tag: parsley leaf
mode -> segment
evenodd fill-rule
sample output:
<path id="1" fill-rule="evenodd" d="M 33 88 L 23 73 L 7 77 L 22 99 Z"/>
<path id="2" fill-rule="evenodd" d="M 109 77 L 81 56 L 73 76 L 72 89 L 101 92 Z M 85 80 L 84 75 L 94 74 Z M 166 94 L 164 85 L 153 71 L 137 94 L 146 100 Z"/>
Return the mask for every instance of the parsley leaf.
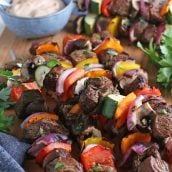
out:
<path id="1" fill-rule="evenodd" d="M 149 43 L 149 46 L 144 48 L 142 44 L 139 41 L 137 44 L 138 48 L 140 48 L 150 59 L 153 63 L 157 65 L 158 68 L 157 81 L 159 83 L 164 87 L 167 88 L 172 88 L 172 25 L 167 25 L 166 28 L 165 32 L 163 33 L 160 46 L 155 45 L 152 39 Z"/>
<path id="2" fill-rule="evenodd" d="M 4 101 L 8 101 L 7 100 L 9 97 L 11 92 L 11 88 L 9 87 L 4 87 L 6 88 L 2 88 L 0 91 L 0 100 Z"/>
<path id="3" fill-rule="evenodd" d="M 13 72 L 9 70 L 3 69 L 5 68 L 0 68 L 0 77 L 2 77 L 12 82 L 16 85 L 20 85 L 21 82 L 19 80 L 18 82 L 19 76 L 17 76 L 13 75 Z"/>
<path id="4" fill-rule="evenodd" d="M 60 170 L 64 168 L 64 164 L 60 162 L 57 162 L 54 168 L 56 169 L 54 170 Z"/>
<path id="5" fill-rule="evenodd" d="M 117 54 L 117 52 L 113 50 L 108 50 L 107 53 L 112 56 L 116 56 Z"/>
<path id="6" fill-rule="evenodd" d="M 93 172 L 100 172 L 101 171 L 99 165 L 97 163 L 93 168 Z"/>
<path id="7" fill-rule="evenodd" d="M 2 109 L 0 109 L 0 131 L 5 132 L 9 132 L 11 126 L 14 122 L 14 117 L 10 116 L 6 116 L 4 113 L 4 110 Z"/>

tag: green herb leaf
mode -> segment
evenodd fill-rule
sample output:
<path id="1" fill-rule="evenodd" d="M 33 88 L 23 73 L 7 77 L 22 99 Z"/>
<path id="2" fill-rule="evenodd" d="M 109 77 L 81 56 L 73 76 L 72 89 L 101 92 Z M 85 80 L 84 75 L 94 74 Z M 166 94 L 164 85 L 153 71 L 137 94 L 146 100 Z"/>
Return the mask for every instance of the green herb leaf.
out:
<path id="1" fill-rule="evenodd" d="M 84 70 L 87 71 L 88 71 L 89 67 L 89 64 L 85 64 L 84 66 Z"/>
<path id="2" fill-rule="evenodd" d="M 60 162 L 57 162 L 54 168 L 56 169 L 54 170 L 60 170 L 64 168 L 64 164 Z"/>
<path id="3" fill-rule="evenodd" d="M 100 172 L 100 168 L 98 164 L 96 164 L 93 168 L 93 172 Z"/>
<path id="4" fill-rule="evenodd" d="M 101 38 L 100 34 L 95 34 L 96 39 L 101 40 Z"/>
<path id="5" fill-rule="evenodd" d="M 14 117 L 12 116 L 7 116 L 4 114 L 4 110 L 2 109 L 0 109 L 0 131 L 5 132 L 9 132 L 10 128 L 14 122 Z"/>
<path id="6" fill-rule="evenodd" d="M 18 82 L 19 76 L 14 76 L 12 72 L 12 71 L 4 69 L 5 68 L 0 68 L 0 77 L 2 77 L 12 82 L 16 85 L 20 85 L 21 83 L 19 80 Z"/>
<path id="7" fill-rule="evenodd" d="M 166 115 L 167 113 L 168 112 L 164 109 L 162 109 L 158 112 L 162 115 Z"/>
<path id="8" fill-rule="evenodd" d="M 107 53 L 111 56 L 116 56 L 117 54 L 117 52 L 113 50 L 108 50 Z"/>
<path id="9" fill-rule="evenodd" d="M 84 55 L 89 56 L 90 54 L 90 50 L 84 50 L 83 53 Z"/>
<path id="10" fill-rule="evenodd" d="M 0 100 L 5 101 L 7 101 L 9 97 L 11 92 L 11 88 L 10 87 L 6 87 L 0 90 Z"/>
<path id="11" fill-rule="evenodd" d="M 57 58 L 57 54 L 53 53 L 46 53 L 53 58 Z"/>
<path id="12" fill-rule="evenodd" d="M 50 68 L 56 67 L 55 66 L 60 64 L 60 62 L 56 60 L 51 60 L 47 61 L 46 65 Z"/>

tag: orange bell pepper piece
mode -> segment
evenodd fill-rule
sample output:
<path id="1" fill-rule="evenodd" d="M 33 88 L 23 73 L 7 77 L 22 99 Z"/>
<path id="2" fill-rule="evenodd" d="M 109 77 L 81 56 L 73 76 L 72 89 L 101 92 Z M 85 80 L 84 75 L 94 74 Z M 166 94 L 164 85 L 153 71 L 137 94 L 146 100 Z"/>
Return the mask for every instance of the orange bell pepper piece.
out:
<path id="1" fill-rule="evenodd" d="M 45 111 L 45 113 L 41 112 L 39 113 L 35 113 L 35 115 L 29 119 L 25 125 L 26 128 L 30 126 L 31 124 L 35 123 L 40 120 L 45 118 L 50 119 L 56 121 L 60 120 L 59 119 L 59 117 L 55 114 L 46 113 Z"/>
<path id="2" fill-rule="evenodd" d="M 109 71 L 103 69 L 101 70 L 90 71 L 85 74 L 85 77 L 94 78 L 100 77 L 104 76 L 110 79 L 112 78 L 112 76 L 109 72 Z"/>
<path id="3" fill-rule="evenodd" d="M 170 6 L 172 2 L 172 0 L 166 0 L 165 4 L 163 5 L 160 11 L 160 16 L 162 16 L 162 17 L 166 15 L 168 13 Z"/>
<path id="4" fill-rule="evenodd" d="M 121 118 L 123 117 L 117 119 L 115 127 L 118 129 L 122 127 L 125 123 L 126 122 L 126 118 Z"/>
<path id="5" fill-rule="evenodd" d="M 73 114 L 77 114 L 81 112 L 81 109 L 80 104 L 76 103 L 78 104 L 73 105 L 69 113 Z"/>
<path id="6" fill-rule="evenodd" d="M 122 154 L 125 154 L 129 149 L 131 147 L 135 144 L 138 143 L 145 142 L 149 143 L 151 140 L 151 135 L 149 133 L 145 133 L 137 132 L 135 133 L 133 133 L 129 135 L 128 136 L 123 138 L 121 142 L 121 150 Z"/>
<path id="7" fill-rule="evenodd" d="M 111 48 L 116 50 L 116 51 L 120 53 L 121 52 L 123 52 L 123 48 L 120 43 L 120 41 L 114 38 L 106 38 L 103 42 L 94 49 L 94 52 L 98 55 L 104 50 Z"/>
<path id="8" fill-rule="evenodd" d="M 53 42 L 49 43 L 46 43 L 39 45 L 37 49 L 36 50 L 36 55 L 40 55 L 46 53 L 54 53 L 59 55 L 60 53 L 61 55 L 59 45 L 57 43 Z"/>
<path id="9" fill-rule="evenodd" d="M 68 41 L 74 40 L 77 39 L 85 39 L 86 38 L 85 35 L 67 35 L 69 36 L 65 36 L 63 40 L 63 48 L 64 48 Z"/>
<path id="10" fill-rule="evenodd" d="M 122 118 L 126 119 L 127 117 L 128 111 L 131 104 L 136 98 L 136 96 L 133 92 L 129 94 L 119 103 L 119 104 L 115 112 L 114 117 L 117 119 Z"/>

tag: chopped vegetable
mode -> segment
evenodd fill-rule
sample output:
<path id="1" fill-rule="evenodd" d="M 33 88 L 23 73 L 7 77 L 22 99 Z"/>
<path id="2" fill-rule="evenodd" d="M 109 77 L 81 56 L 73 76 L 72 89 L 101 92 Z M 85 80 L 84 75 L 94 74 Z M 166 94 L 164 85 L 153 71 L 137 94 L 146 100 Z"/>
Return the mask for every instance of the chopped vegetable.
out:
<path id="1" fill-rule="evenodd" d="M 56 121 L 58 121 L 59 117 L 55 114 L 51 114 L 46 112 L 38 112 L 40 113 L 35 113 L 26 118 L 21 125 L 21 128 L 26 128 L 33 124 L 34 123 L 35 123 L 40 120 L 45 118 L 50 119 Z"/>
<path id="2" fill-rule="evenodd" d="M 50 68 L 44 65 L 42 65 L 38 67 L 37 68 L 35 72 L 35 79 L 37 83 L 40 87 L 43 87 L 43 82 L 46 75 L 50 70 Z"/>
<path id="3" fill-rule="evenodd" d="M 151 87 L 146 86 L 141 89 L 135 90 L 134 92 L 137 96 L 142 95 L 150 94 L 154 95 L 161 96 L 161 92 L 160 92 L 159 88 L 154 88 L 156 87 L 151 88 Z"/>
<path id="4" fill-rule="evenodd" d="M 77 114 L 81 112 L 81 108 L 79 104 L 75 104 L 75 106 L 74 104 L 69 112 L 71 114 Z"/>
<path id="5" fill-rule="evenodd" d="M 114 146 L 115 145 L 109 142 L 105 139 L 101 137 L 91 137 L 85 140 L 84 141 L 82 146 L 82 150 L 88 146 L 88 145 L 95 144 L 100 145 L 104 147 L 109 148 L 113 150 Z"/>
<path id="6" fill-rule="evenodd" d="M 60 65 L 65 68 L 68 69 L 68 68 L 72 68 L 73 67 L 72 63 L 70 63 L 67 61 L 60 61 Z"/>
<path id="7" fill-rule="evenodd" d="M 121 62 L 117 62 L 113 68 L 113 70 L 112 68 L 115 77 L 117 78 L 123 74 L 127 71 L 134 69 L 139 69 L 140 67 L 140 65 L 135 63 L 134 61 L 119 61 Z"/>
<path id="8" fill-rule="evenodd" d="M 62 148 L 60 149 L 64 149 L 69 152 L 71 151 L 71 144 L 60 142 L 54 142 L 56 143 L 52 143 L 48 145 L 41 150 L 36 157 L 36 161 L 38 164 L 42 164 L 42 163 L 44 159 L 49 153 L 55 149 Z"/>
<path id="9" fill-rule="evenodd" d="M 135 99 L 136 99 L 136 96 L 133 92 L 129 94 L 125 97 L 124 98 L 119 104 L 117 108 L 115 113 L 114 114 L 115 119 L 117 120 L 116 123 L 116 128 L 121 128 L 123 126 L 127 119 L 127 116 L 130 106 Z"/>
<path id="10" fill-rule="evenodd" d="M 38 46 L 38 48 L 36 48 L 36 55 L 40 55 L 46 53 L 51 53 L 60 54 L 60 49 L 58 44 L 53 42 L 51 43 L 45 43 Z"/>
<path id="11" fill-rule="evenodd" d="M 108 6 L 112 0 L 103 0 L 101 8 L 102 15 L 106 16 L 107 17 L 111 16 L 110 15 L 110 13 L 108 9 Z"/>
<path id="12" fill-rule="evenodd" d="M 119 36 L 118 35 L 118 30 L 121 19 L 121 17 L 117 16 L 114 18 L 113 18 L 107 27 L 107 30 L 115 37 Z"/>
<path id="13" fill-rule="evenodd" d="M 77 69 L 70 74 L 67 78 L 64 83 L 64 92 L 67 93 L 68 93 L 69 88 L 78 80 L 82 78 L 83 76 L 84 78 L 85 70 L 83 68 L 79 68 Z"/>
<path id="14" fill-rule="evenodd" d="M 123 138 L 121 142 L 121 150 L 122 154 L 125 154 L 134 144 L 139 143 L 145 142 L 149 143 L 151 140 L 151 135 L 149 133 L 145 133 L 137 132 L 135 133 L 133 133 L 129 135 L 128 136 Z"/>
<path id="15" fill-rule="evenodd" d="M 122 117 L 126 117 L 127 119 L 127 113 L 132 102 L 136 99 L 136 96 L 133 92 L 129 94 L 125 97 L 124 98 L 119 104 L 116 110 L 115 115 L 115 119 L 118 119 Z"/>
<path id="16" fill-rule="evenodd" d="M 165 4 L 163 5 L 160 11 L 160 16 L 163 16 L 167 14 L 169 10 L 171 5 L 172 5 L 172 0 L 166 0 Z"/>
<path id="17" fill-rule="evenodd" d="M 112 118 L 114 114 L 114 113 L 116 110 L 119 103 L 124 97 L 125 96 L 119 95 L 111 94 L 106 97 L 105 98 L 103 102 L 102 111 L 102 115 L 103 115 L 108 118 Z"/>
<path id="18" fill-rule="evenodd" d="M 100 70 L 96 70 L 90 71 L 86 73 L 85 72 L 85 77 L 94 78 L 100 77 L 104 76 L 108 78 L 112 78 L 111 73 L 110 75 L 109 71 L 101 69 Z"/>
<path id="19" fill-rule="evenodd" d="M 118 52 L 122 52 L 123 50 L 123 48 L 120 43 L 119 40 L 118 40 L 114 38 L 106 38 L 103 42 L 94 49 L 94 52 L 98 55 L 103 51 L 107 49 L 113 49 L 117 51 Z"/>
<path id="20" fill-rule="evenodd" d="M 71 41 L 79 39 L 85 39 L 85 36 L 83 35 L 67 35 L 69 36 L 65 36 L 63 40 L 63 49 L 64 49 L 68 42 Z"/>
<path id="21" fill-rule="evenodd" d="M 157 82 L 161 85 L 166 88 L 170 88 L 172 92 L 172 88 L 172 53 L 171 49 L 172 47 L 172 26 L 167 24 L 165 32 L 163 33 L 160 46 L 156 46 L 153 42 L 153 40 L 152 39 L 149 43 L 149 47 L 148 48 L 144 48 L 140 42 L 138 42 L 137 46 L 149 57 L 151 61 L 157 65 L 158 71 L 157 78 Z"/>
<path id="22" fill-rule="evenodd" d="M 82 61 L 75 66 L 77 68 L 81 68 L 85 66 L 85 65 L 94 64 L 98 64 L 99 62 L 98 58 L 96 57 L 91 57 L 93 58 L 88 58 Z"/>
<path id="23" fill-rule="evenodd" d="M 84 29 L 86 34 L 88 35 L 92 35 L 93 34 L 96 21 L 97 15 L 95 14 L 87 14 L 84 20 Z"/>
<path id="24" fill-rule="evenodd" d="M 84 167 L 85 171 L 87 171 L 95 166 L 95 164 L 100 164 L 108 166 L 114 167 L 113 157 L 112 154 L 111 149 L 108 149 L 100 145 L 97 145 L 93 147 L 87 151 L 82 153 L 81 156 L 81 161 Z"/>
<path id="25" fill-rule="evenodd" d="M 91 0 L 90 8 L 90 12 L 95 14 L 99 14 L 97 15 L 101 14 L 101 9 L 102 1 L 104 0 Z"/>
<path id="26" fill-rule="evenodd" d="M 21 86 L 17 86 L 13 85 L 11 91 L 11 95 L 10 96 L 12 100 L 17 101 L 19 100 L 24 90 L 25 89 Z"/>

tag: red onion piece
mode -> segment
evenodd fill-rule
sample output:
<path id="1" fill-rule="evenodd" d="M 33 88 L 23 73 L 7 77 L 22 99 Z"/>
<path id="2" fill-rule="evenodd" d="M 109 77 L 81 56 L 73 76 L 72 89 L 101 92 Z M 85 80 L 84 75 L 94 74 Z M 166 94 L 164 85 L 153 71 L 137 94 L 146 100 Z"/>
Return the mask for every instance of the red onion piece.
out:
<path id="1" fill-rule="evenodd" d="M 120 166 L 126 165 L 125 164 L 132 155 L 132 153 L 136 153 L 138 155 L 143 155 L 145 151 L 151 147 L 155 147 L 155 148 L 159 149 L 159 147 L 156 143 L 149 145 L 151 144 L 144 144 L 138 143 L 140 144 L 136 144 L 131 147 L 125 154 L 123 157 L 122 162 L 121 161 Z"/>
<path id="2" fill-rule="evenodd" d="M 123 158 L 121 164 L 120 162 L 120 166 L 123 166 L 128 160 L 132 154 L 134 152 L 138 154 L 138 155 L 142 155 L 146 149 L 146 146 L 143 144 L 136 144 L 132 146 L 125 154 Z"/>
<path id="3" fill-rule="evenodd" d="M 132 25 L 129 30 L 129 38 L 131 42 L 135 42 L 137 39 L 137 37 L 135 35 L 135 28 L 137 24 L 138 23 L 136 23 Z"/>
<path id="4" fill-rule="evenodd" d="M 33 143 L 31 147 L 28 151 L 29 154 L 35 157 L 36 157 L 39 152 L 46 146 L 50 144 L 58 141 L 61 142 L 68 143 L 72 143 L 69 140 L 69 139 L 66 135 L 54 133 L 51 133 L 45 136 L 43 136 L 39 138 Z"/>
<path id="5" fill-rule="evenodd" d="M 25 124 L 33 117 L 39 114 L 44 114 L 48 112 L 36 112 L 38 113 L 34 113 L 26 118 L 21 124 L 20 126 L 23 130 L 25 128 Z"/>
<path id="6" fill-rule="evenodd" d="M 85 0 L 85 6 L 86 10 L 89 10 L 90 2 L 90 0 Z"/>
<path id="7" fill-rule="evenodd" d="M 70 74 L 76 70 L 78 69 L 75 68 L 72 68 L 68 69 L 63 72 L 62 73 L 59 77 L 56 84 L 56 92 L 59 96 L 60 95 L 64 92 L 64 83 L 66 79 Z"/>
<path id="8" fill-rule="evenodd" d="M 133 130 L 133 128 L 134 130 L 137 123 L 137 113 L 135 113 L 135 109 L 136 109 L 142 105 L 142 102 L 144 98 L 144 96 L 140 95 L 140 97 L 139 95 L 131 105 L 129 109 L 128 115 L 127 118 L 127 127 L 129 131 Z"/>
<path id="9" fill-rule="evenodd" d="M 145 20 L 149 20 L 149 11 L 147 9 L 145 2 L 145 0 L 140 0 L 140 11 L 141 15 Z"/>
<path id="10" fill-rule="evenodd" d="M 156 44 L 159 45 L 160 45 L 162 36 L 164 31 L 165 31 L 165 24 L 161 24 L 161 25 L 157 27 L 156 41 Z"/>

